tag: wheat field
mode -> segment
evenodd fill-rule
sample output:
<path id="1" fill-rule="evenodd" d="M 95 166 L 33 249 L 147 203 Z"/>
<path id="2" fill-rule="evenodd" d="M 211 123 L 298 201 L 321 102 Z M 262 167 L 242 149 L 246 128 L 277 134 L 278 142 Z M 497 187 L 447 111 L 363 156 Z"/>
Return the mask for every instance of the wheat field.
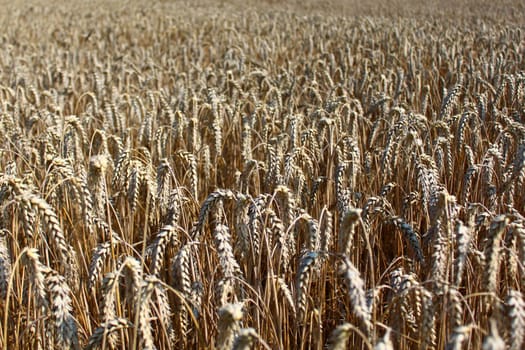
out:
<path id="1" fill-rule="evenodd" d="M 525 345 L 525 192 L 525 4 L 520 1 L 369 1 L 289 2 L 261 1 L 113 1 L 75 2 L 2 2 L 0 46 L 0 349 L 402 349 L 522 349 Z"/>

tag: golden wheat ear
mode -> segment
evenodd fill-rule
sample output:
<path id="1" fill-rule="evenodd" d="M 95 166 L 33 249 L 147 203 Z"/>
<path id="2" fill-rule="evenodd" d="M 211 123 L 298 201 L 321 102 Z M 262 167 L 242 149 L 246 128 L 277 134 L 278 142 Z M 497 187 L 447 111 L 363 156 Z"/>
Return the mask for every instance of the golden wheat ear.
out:
<path id="1" fill-rule="evenodd" d="M 103 323 L 98 327 L 94 331 L 92 335 L 91 335 L 85 348 L 85 350 L 93 350 L 99 348 L 103 348 L 105 344 L 106 344 L 113 348 L 117 344 L 111 344 L 107 338 L 112 334 L 122 329 L 129 328 L 133 326 L 127 319 L 121 318 L 117 318 Z"/>
<path id="2" fill-rule="evenodd" d="M 507 323 L 509 337 L 507 343 L 508 348 L 513 350 L 522 348 L 525 340 L 525 301 L 523 300 L 523 296 L 521 292 L 516 290 L 510 290 L 506 298 L 505 307 L 505 315 Z"/>
<path id="3" fill-rule="evenodd" d="M 216 345 L 217 349 L 224 350 L 231 349 L 234 342 L 235 338 L 240 330 L 240 322 L 243 316 L 243 310 L 242 312 L 243 304 L 241 303 L 234 304 L 227 304 L 219 309 L 218 332 L 216 340 Z"/>
<path id="4" fill-rule="evenodd" d="M 9 286 L 9 280 L 11 277 L 12 269 L 11 258 L 11 254 L 7 244 L 7 239 L 10 234 L 8 230 L 2 229 L 0 232 L 0 297 L 5 300 L 7 294 L 7 290 Z"/>

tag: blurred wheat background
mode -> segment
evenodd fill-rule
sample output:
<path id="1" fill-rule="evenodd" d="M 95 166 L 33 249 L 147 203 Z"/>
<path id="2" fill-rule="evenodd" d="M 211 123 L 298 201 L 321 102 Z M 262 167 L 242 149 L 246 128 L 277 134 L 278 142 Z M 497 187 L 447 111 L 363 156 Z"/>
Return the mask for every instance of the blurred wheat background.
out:
<path id="1" fill-rule="evenodd" d="M 525 287 L 525 27 L 525 4 L 520 1 L 328 1 L 217 1 L 194 1 L 2 2 L 0 43 L 0 349 L 522 349 L 525 335 L 525 303 L 521 289 Z"/>

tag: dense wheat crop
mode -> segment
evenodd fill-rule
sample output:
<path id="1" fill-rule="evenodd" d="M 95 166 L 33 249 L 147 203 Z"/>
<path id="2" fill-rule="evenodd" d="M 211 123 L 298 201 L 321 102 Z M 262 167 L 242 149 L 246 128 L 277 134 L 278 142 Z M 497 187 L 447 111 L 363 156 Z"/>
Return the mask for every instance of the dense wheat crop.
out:
<path id="1" fill-rule="evenodd" d="M 496 4 L 459 1 L 450 10 L 409 0 L 392 3 L 270 4 L 156 2 L 145 4 L 132 2 L 7 4 L 0 16 L 0 329 L 0 349 L 383 349 L 522 349 L 525 336 L 525 192 L 525 48 L 524 5 L 518 1 Z"/>

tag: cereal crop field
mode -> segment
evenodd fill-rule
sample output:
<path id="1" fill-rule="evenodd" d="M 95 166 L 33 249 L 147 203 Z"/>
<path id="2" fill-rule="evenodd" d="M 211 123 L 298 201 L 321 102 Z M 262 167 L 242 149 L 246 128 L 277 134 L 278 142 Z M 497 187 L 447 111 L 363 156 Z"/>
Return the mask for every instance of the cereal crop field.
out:
<path id="1" fill-rule="evenodd" d="M 246 1 L 21 1 L 2 2 L 0 46 L 0 349 L 246 349 L 401 349 L 522 349 L 525 345 L 525 121 L 525 4 L 521 1 L 426 0 Z"/>

